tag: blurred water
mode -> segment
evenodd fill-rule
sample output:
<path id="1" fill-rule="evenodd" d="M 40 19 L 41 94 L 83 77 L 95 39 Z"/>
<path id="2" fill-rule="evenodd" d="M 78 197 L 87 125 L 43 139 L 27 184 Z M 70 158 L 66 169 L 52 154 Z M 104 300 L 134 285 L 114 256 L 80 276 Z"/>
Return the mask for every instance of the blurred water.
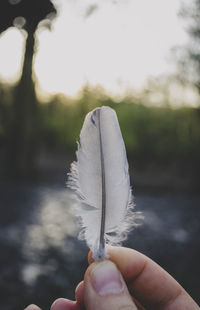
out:
<path id="1" fill-rule="evenodd" d="M 88 250 L 84 242 L 77 240 L 77 220 L 73 213 L 71 194 L 62 186 L 29 184 L 10 182 L 1 182 L 0 187 L 0 244 L 1 248 L 0 261 L 0 309 L 7 310 L 18 310 L 30 303 L 37 303 L 45 309 L 48 309 L 53 300 L 58 297 L 64 297 L 73 298 L 76 285 L 82 280 L 87 263 L 87 254 Z M 130 235 L 126 245 L 142 252 L 155 260 L 177 278 L 195 299 L 200 302 L 198 294 L 199 282 L 199 274 L 200 248 L 199 244 L 200 228 L 199 222 L 200 208 L 200 196 L 182 194 L 156 193 L 147 193 L 135 191 L 137 211 L 142 211 L 144 215 L 143 224 L 135 229 Z"/>

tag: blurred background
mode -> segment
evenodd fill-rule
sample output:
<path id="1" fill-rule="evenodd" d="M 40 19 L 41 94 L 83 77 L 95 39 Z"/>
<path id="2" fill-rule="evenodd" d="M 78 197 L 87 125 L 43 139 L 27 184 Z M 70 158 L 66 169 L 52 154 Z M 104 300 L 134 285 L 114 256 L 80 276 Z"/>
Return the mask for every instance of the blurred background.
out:
<path id="1" fill-rule="evenodd" d="M 200 228 L 199 222 L 200 208 L 200 27 L 200 0 L 161 0 L 83 0 L 0 0 L 0 212 L 0 310 L 20 310 L 30 303 L 35 303 L 47 310 L 56 297 L 74 298 L 74 288 L 83 277 L 87 264 L 87 248 L 84 242 L 77 240 L 78 226 L 73 213 L 71 194 L 67 190 L 65 184 L 71 161 L 75 160 L 76 143 L 86 113 L 98 106 L 107 105 L 116 110 L 127 150 L 131 178 L 137 211 L 143 211 L 144 223 L 131 233 L 125 245 L 140 251 L 149 256 L 162 266 L 178 280 L 196 301 L 200 302 L 199 294 Z"/>

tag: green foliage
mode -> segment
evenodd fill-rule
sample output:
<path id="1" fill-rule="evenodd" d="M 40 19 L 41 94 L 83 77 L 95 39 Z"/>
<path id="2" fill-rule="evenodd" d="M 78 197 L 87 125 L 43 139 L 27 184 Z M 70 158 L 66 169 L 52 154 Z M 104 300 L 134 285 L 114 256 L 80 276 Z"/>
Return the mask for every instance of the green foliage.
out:
<path id="1" fill-rule="evenodd" d="M 42 143 L 46 144 L 47 147 L 50 148 L 56 147 L 65 149 L 66 148 L 73 148 L 73 145 L 78 137 L 81 125 L 82 119 L 81 115 L 81 111 L 72 105 L 66 105 L 58 101 L 54 100 L 48 104 L 42 107 L 42 127 L 43 139 Z"/>
<path id="2" fill-rule="evenodd" d="M 76 143 L 79 139 L 79 134 L 86 114 L 97 106 L 108 105 L 116 110 L 126 146 L 130 164 L 133 162 L 135 167 L 141 171 L 145 171 L 149 169 L 162 172 L 166 175 L 173 171 L 179 174 L 199 175 L 200 171 L 199 167 L 200 149 L 200 109 L 185 107 L 174 109 L 167 107 L 154 107 L 139 103 L 133 98 L 125 98 L 120 100 L 116 100 L 106 95 L 100 90 L 90 90 L 87 86 L 77 99 L 73 99 L 57 96 L 47 103 L 39 103 L 39 113 L 40 117 L 36 140 L 37 146 L 37 154 L 40 154 L 40 150 L 49 154 L 54 153 L 73 155 L 77 147 Z M 6 96 L 1 96 L 0 105 L 0 146 L 2 146 L 4 141 L 9 139 L 9 120 L 11 112 L 9 103 L 1 98 L 8 98 L 7 94 Z"/>
<path id="3" fill-rule="evenodd" d="M 104 105 L 108 105 L 112 107 L 116 110 L 129 157 L 138 165 L 144 168 L 152 164 L 159 167 L 166 167 L 174 164 L 180 167 L 191 165 L 191 161 L 198 161 L 200 154 L 200 110 L 193 108 L 183 108 L 173 109 L 169 107 L 149 107 L 142 104 L 135 103 L 133 99 L 124 99 L 118 102 L 104 95 L 102 97 L 91 91 L 85 90 L 79 99 L 63 102 L 58 97 L 48 104 L 43 107 L 43 143 L 51 147 L 56 147 L 74 152 L 84 118 L 87 112 L 98 106 Z"/>

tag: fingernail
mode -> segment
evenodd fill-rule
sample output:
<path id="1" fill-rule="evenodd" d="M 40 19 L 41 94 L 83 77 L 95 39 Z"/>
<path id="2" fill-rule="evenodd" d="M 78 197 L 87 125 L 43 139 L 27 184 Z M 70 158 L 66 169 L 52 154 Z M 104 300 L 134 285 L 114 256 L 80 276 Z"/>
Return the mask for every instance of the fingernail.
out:
<path id="1" fill-rule="evenodd" d="M 95 264 L 91 272 L 91 281 L 93 286 L 95 290 L 99 295 L 118 294 L 122 292 L 124 288 L 120 276 L 120 274 L 114 263 L 110 262 L 112 261 L 106 260 L 108 261 L 99 262 Z"/>

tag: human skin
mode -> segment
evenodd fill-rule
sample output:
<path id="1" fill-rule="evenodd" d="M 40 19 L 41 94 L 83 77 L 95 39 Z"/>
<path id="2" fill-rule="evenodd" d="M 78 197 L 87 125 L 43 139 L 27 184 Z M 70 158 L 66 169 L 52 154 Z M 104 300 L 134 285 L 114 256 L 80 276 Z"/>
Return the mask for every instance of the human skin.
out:
<path id="1" fill-rule="evenodd" d="M 75 293 L 76 301 L 72 301 L 62 298 L 57 299 L 52 305 L 51 310 L 136 310 L 134 309 L 142 310 L 146 309 L 151 310 L 196 310 L 200 308 L 176 280 L 157 264 L 149 258 L 142 254 L 134 250 L 122 247 L 108 247 L 109 260 L 97 262 L 93 262 L 91 251 L 88 256 L 89 266 L 85 273 L 84 280 L 78 286 Z M 41 310 L 35 305 L 30 305 L 25 310 Z"/>

